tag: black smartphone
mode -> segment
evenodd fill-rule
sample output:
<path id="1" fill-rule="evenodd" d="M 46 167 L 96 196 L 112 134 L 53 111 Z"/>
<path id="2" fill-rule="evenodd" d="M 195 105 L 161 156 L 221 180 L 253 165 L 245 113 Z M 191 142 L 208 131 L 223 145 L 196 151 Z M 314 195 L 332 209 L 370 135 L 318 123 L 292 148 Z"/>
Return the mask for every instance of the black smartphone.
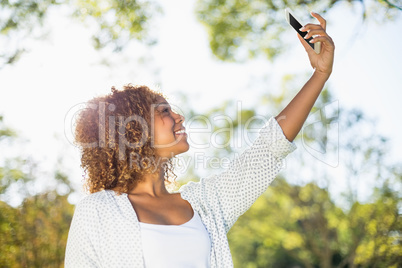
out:
<path id="1" fill-rule="evenodd" d="M 300 28 L 304 27 L 303 26 L 295 17 L 292 13 L 294 13 L 288 8 L 286 8 L 285 11 L 286 19 L 288 22 L 298 33 L 313 49 L 317 54 L 319 54 L 321 49 L 321 42 L 313 43 L 308 42 L 314 38 L 312 37 L 311 37 L 308 39 L 304 39 L 305 35 L 307 35 L 307 32 L 304 32 L 300 31 Z"/>

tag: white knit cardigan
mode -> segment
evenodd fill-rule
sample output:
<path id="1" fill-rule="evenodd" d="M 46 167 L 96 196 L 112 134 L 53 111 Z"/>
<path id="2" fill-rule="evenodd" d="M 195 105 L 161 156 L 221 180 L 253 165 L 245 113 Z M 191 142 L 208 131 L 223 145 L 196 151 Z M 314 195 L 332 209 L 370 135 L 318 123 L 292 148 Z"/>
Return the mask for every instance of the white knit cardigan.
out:
<path id="1" fill-rule="evenodd" d="M 294 144 L 289 142 L 283 134 L 282 130 L 274 118 L 270 118 L 266 125 L 260 130 L 260 134 L 251 147 L 244 151 L 237 159 L 233 161 L 228 169 L 220 174 L 201 179 L 199 182 L 190 182 L 182 186 L 179 190 L 181 197 L 189 202 L 194 210 L 198 212 L 211 238 L 211 268 L 225 268 L 234 267 L 227 239 L 227 233 L 236 221 L 255 201 L 268 187 L 282 167 L 284 157 L 296 148 Z M 89 195 L 79 202 L 75 210 L 68 237 L 65 260 L 65 268 L 102 267 L 144 267 L 140 227 L 138 219 L 132 206 L 126 194 L 117 195 L 114 191 L 106 190 Z"/>

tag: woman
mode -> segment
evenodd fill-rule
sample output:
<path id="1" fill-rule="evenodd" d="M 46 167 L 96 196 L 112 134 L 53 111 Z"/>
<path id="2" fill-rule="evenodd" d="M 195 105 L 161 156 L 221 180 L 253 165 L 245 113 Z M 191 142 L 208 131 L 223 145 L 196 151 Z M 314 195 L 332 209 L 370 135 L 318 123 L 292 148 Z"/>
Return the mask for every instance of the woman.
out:
<path id="1" fill-rule="evenodd" d="M 326 22 L 319 14 L 311 13 L 321 24 L 308 24 L 301 29 L 308 32 L 306 39 L 314 35 L 314 42 L 322 42 L 321 54 L 316 54 L 310 46 L 299 37 L 308 54 L 314 73 L 296 96 L 278 116 L 271 118 L 261 130 L 258 138 L 238 159 L 232 162 L 229 169 L 221 174 L 204 178 L 197 182 L 190 182 L 180 188 L 178 192 L 171 193 L 166 189 L 165 180 L 172 169 L 171 158 L 188 150 L 189 146 L 183 124 L 184 118 L 173 111 L 163 96 L 145 87 L 126 86 L 122 92 L 112 89 L 113 93 L 90 101 L 86 110 L 82 111 L 77 121 L 76 140 L 82 147 L 82 166 L 87 171 L 86 187 L 91 194 L 82 200 L 77 206 L 70 229 L 66 252 L 65 267 L 232 267 L 233 265 L 226 235 L 239 216 L 243 214 L 266 189 L 280 170 L 283 158 L 295 148 L 293 142 L 332 71 L 334 52 L 333 40 L 325 33 Z"/>

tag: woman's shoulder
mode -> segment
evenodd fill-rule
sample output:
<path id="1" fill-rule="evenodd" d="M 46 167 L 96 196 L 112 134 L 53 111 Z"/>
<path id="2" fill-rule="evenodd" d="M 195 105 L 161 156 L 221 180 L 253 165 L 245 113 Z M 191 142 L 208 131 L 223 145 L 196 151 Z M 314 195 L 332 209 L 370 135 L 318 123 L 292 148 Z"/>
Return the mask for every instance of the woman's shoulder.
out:
<path id="1" fill-rule="evenodd" d="M 114 202 L 114 196 L 116 196 L 115 192 L 111 190 L 103 190 L 98 192 L 92 193 L 88 195 L 83 198 L 78 202 L 77 207 L 91 209 L 109 205 Z"/>

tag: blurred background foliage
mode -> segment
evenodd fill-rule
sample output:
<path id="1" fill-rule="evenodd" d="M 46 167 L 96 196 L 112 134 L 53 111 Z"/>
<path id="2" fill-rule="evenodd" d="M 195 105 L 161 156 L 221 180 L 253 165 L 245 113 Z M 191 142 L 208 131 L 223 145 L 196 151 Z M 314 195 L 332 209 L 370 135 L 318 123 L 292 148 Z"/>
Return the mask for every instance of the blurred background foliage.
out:
<path id="1" fill-rule="evenodd" d="M 68 231 L 75 207 L 66 200 L 71 191 L 68 177 L 59 170 L 55 172 L 53 177 L 56 183 L 54 188 L 48 187 L 43 193 L 32 190 L 40 178 L 40 173 L 36 169 L 36 164 L 32 157 L 19 156 L 10 158 L 2 158 L 0 165 L 0 214 L 0 267 L 63 267 L 64 255 Z M 4 118 L 0 117 L 0 147 L 3 151 L 19 138 L 14 131 L 1 124 Z M 24 200 L 18 207 L 9 206 L 8 202 L 17 194 Z M 65 191 L 57 191 L 61 186 Z"/>
<path id="2" fill-rule="evenodd" d="M 98 49 L 107 48 L 112 51 L 117 52 L 123 50 L 131 40 L 136 40 L 151 45 L 156 43 L 157 39 L 152 30 L 155 20 L 164 14 L 160 4 L 156 1 L 144 0 L 52 0 L 1 0 L 0 5 L 0 35 L 8 45 L 0 54 L 0 68 L 17 61 L 22 54 L 30 48 L 26 46 L 26 39 L 45 39 L 47 34 L 46 19 L 51 10 L 57 8 L 64 8 L 72 19 L 78 19 L 84 23 L 94 27 L 93 42 L 94 47 Z M 283 18 L 283 9 L 289 7 L 296 11 L 314 10 L 319 13 L 324 14 L 343 0 L 308 1 L 296 0 L 291 1 L 283 0 L 274 1 L 270 0 L 256 0 L 252 1 L 238 0 L 199 0 L 195 10 L 195 14 L 200 22 L 204 25 L 208 34 L 210 46 L 213 53 L 218 59 L 226 61 L 241 61 L 262 55 L 271 60 L 287 49 L 286 45 L 281 40 L 286 24 Z M 374 1 L 358 1 L 362 7 L 361 15 L 363 23 L 367 19 L 382 22 L 390 21 L 401 13 L 402 7 L 401 1 L 372 0 Z M 347 0 L 350 4 L 355 1 Z"/>
<path id="3" fill-rule="evenodd" d="M 335 114 L 326 115 L 324 107 L 333 101 L 329 90 L 325 89 L 311 114 L 321 116 L 320 124 L 310 124 L 297 138 L 319 150 L 337 148 L 342 155 L 341 163 L 344 168 L 342 175 L 348 178 L 350 185 L 341 197 L 331 194 L 331 185 L 336 184 L 338 180 L 305 159 L 306 152 L 294 152 L 295 171 L 312 170 L 314 175 L 309 184 L 292 184 L 280 176 L 274 183 L 238 221 L 228 234 L 235 267 L 399 267 L 402 262 L 401 184 L 402 174 L 400 163 L 392 163 L 387 158 L 387 149 L 390 145 L 386 138 L 376 133 L 375 124 L 360 111 L 338 108 Z M 74 191 L 67 174 L 60 168 L 53 173 L 54 183 L 41 192 L 32 191 L 32 187 L 41 175 L 36 169 L 35 157 L 25 156 L 7 157 L 3 154 L 0 166 L 0 267 L 62 267 L 67 236 L 74 209 L 67 199 Z M 152 22 L 164 13 L 157 1 L 104 0 L 100 1 L 62 0 L 5 0 L 0 2 L 0 38 L 7 43 L 1 50 L 0 67 L 14 63 L 29 49 L 26 39 L 46 39 L 46 17 L 51 8 L 64 8 L 73 18 L 95 27 L 93 38 L 95 48 L 119 52 L 132 40 L 138 40 L 150 45 L 158 41 L 152 33 Z M 217 0 L 199 1 L 194 12 L 200 22 L 204 24 L 209 36 L 211 50 L 218 59 L 228 61 L 239 61 L 263 55 L 270 60 L 287 49 L 281 42 L 281 33 L 284 26 L 282 10 L 286 5 L 295 10 L 313 10 L 325 13 L 340 1 L 231 1 Z M 245 148 L 233 149 L 231 142 L 245 138 L 224 130 L 241 128 L 249 131 L 262 125 L 263 120 L 249 120 L 258 115 L 274 114 L 286 104 L 297 89 L 297 77 L 285 76 L 280 94 L 258 96 L 254 106 L 241 108 L 240 117 L 236 114 L 236 101 L 228 99 L 220 105 L 203 113 L 207 120 L 214 123 L 213 132 L 223 149 L 211 149 L 208 154 L 218 157 L 234 155 Z M 370 1 L 369 7 L 362 1 L 362 21 L 369 20 L 388 21 L 400 14 L 401 6 L 396 1 Z M 2 123 L 4 118 L 0 115 L 0 153 L 19 139 L 17 133 Z M 328 126 L 339 124 L 342 135 L 336 142 L 328 138 Z M 359 201 L 359 190 L 368 183 L 373 190 L 366 202 Z M 10 206 L 8 201 L 17 192 L 24 201 L 17 207 Z M 200 172 L 191 167 L 182 181 L 201 177 Z M 188 106 L 186 118 L 191 118 L 198 114 Z M 230 122 L 225 117 L 237 118 Z M 204 125 L 201 119 L 196 124 Z"/>
<path id="4" fill-rule="evenodd" d="M 19 0 L 13 1 L 5 0 L 0 2 L 1 13 L 0 14 L 0 33 L 5 43 L 8 43 L 7 48 L 3 50 L 0 56 L 1 61 L 0 68 L 17 61 L 22 54 L 30 48 L 26 46 L 26 39 L 44 39 L 48 30 L 46 26 L 47 17 L 51 10 L 56 8 L 63 9 L 70 15 L 72 19 L 78 19 L 84 24 L 91 26 L 95 28 L 92 38 L 94 47 L 98 49 L 107 48 L 115 52 L 121 51 L 127 44 L 131 40 L 138 40 L 150 45 L 156 42 L 155 37 L 152 37 L 150 33 L 151 23 L 154 18 L 162 13 L 160 6 L 154 1 L 118 0 L 92 0 L 88 1 L 84 0 Z"/>
<path id="5" fill-rule="evenodd" d="M 254 1 L 238 0 L 227 1 L 225 0 L 199 0 L 196 10 L 197 16 L 200 22 L 204 24 L 209 34 L 210 47 L 215 56 L 222 60 L 229 61 L 240 61 L 262 55 L 272 61 L 276 55 L 285 51 L 287 47 L 281 40 L 287 26 L 287 22 L 283 20 L 283 10 L 288 7 L 292 8 L 296 12 L 299 10 L 313 10 L 318 13 L 324 14 L 340 2 L 345 2 L 345 0 L 313 0 L 309 1 L 299 0 L 258 0 Z M 363 8 L 361 13 L 362 21 L 369 19 L 382 21 L 391 19 L 399 14 L 402 7 L 401 3 L 395 4 L 390 1 L 376 0 L 378 1 L 359 1 Z M 346 2 L 352 3 L 356 1 L 348 0 Z"/>

